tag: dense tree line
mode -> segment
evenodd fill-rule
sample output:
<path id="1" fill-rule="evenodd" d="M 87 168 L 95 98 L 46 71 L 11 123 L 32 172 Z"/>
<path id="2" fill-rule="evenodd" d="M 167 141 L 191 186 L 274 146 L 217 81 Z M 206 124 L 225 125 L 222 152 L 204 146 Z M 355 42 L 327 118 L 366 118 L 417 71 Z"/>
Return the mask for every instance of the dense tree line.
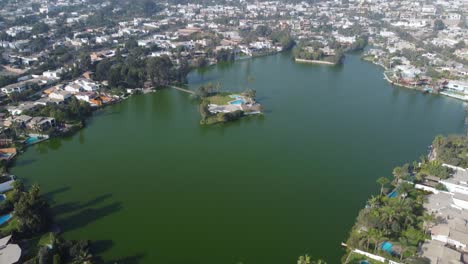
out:
<path id="1" fill-rule="evenodd" d="M 108 80 L 109 86 L 119 88 L 141 88 L 146 81 L 150 81 L 153 87 L 160 87 L 175 83 L 184 83 L 187 75 L 190 69 L 187 62 L 181 58 L 180 65 L 175 65 L 168 56 L 154 57 L 147 58 L 142 56 L 134 55 L 124 58 L 121 56 L 115 56 L 117 58 L 101 60 L 96 66 L 96 71 L 95 78 L 100 81 Z"/>
<path id="2" fill-rule="evenodd" d="M 71 97 L 66 104 L 56 105 L 58 104 L 49 104 L 45 106 L 41 106 L 34 110 L 26 111 L 25 114 L 32 116 L 40 116 L 51 117 L 55 118 L 59 122 L 69 122 L 82 121 L 91 115 L 92 109 L 89 103 L 79 100 L 74 97 Z"/>
<path id="3" fill-rule="evenodd" d="M 249 43 L 255 41 L 260 37 L 269 38 L 273 41 L 274 44 L 279 44 L 284 50 L 288 50 L 292 48 L 295 44 L 294 40 L 291 35 L 289 29 L 279 30 L 272 30 L 269 26 L 265 25 L 258 25 L 255 29 L 251 29 L 247 28 L 240 31 L 240 34 L 243 38 L 245 43 Z"/>
<path id="4" fill-rule="evenodd" d="M 347 50 L 352 51 L 360 51 L 364 49 L 368 44 L 368 37 L 366 36 L 359 36 L 361 37 L 357 37 L 354 43 L 351 44 L 347 49 Z"/>
<path id="5" fill-rule="evenodd" d="M 216 54 L 216 58 L 217 62 L 233 62 L 235 59 L 235 52 L 234 54 L 233 50 L 225 49 L 220 49 Z"/>
<path id="6" fill-rule="evenodd" d="M 468 167 L 468 137 L 456 135 L 452 135 L 447 137 L 441 136 L 437 136 L 434 140 L 432 145 L 435 157 L 441 161 L 455 166 Z"/>
<path id="7" fill-rule="evenodd" d="M 365 208 L 361 210 L 357 218 L 356 223 L 350 234 L 347 244 L 350 248 L 360 248 L 390 258 L 404 259 L 416 256 L 418 245 L 427 238 L 423 224 L 424 220 L 430 221 L 430 216 L 425 214 L 423 206 L 424 200 L 424 194 L 419 190 L 415 189 L 413 185 L 408 183 L 400 183 L 397 189 L 399 196 L 394 198 L 388 197 L 383 192 L 383 187 L 388 183 L 388 179 L 381 177 L 378 181 L 382 188 L 379 196 L 372 197 Z M 380 248 L 381 243 L 390 240 L 393 244 L 394 256 Z"/>

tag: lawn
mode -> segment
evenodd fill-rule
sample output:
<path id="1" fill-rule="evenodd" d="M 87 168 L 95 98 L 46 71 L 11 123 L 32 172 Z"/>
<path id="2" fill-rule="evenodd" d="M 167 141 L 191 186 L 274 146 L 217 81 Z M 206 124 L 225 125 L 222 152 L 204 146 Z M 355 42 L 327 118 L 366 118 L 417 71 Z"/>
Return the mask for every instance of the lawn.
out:
<path id="1" fill-rule="evenodd" d="M 205 98 L 210 104 L 223 105 L 227 105 L 229 101 L 235 100 L 232 98 L 228 96 L 231 94 L 227 93 L 220 93 L 206 98 Z"/>
<path id="2" fill-rule="evenodd" d="M 53 237 L 51 232 L 48 232 L 41 235 L 37 235 L 31 238 L 26 240 L 22 243 L 24 243 L 27 245 L 28 249 L 23 257 L 25 259 L 34 259 L 38 253 L 40 248 L 44 246 L 48 246 L 48 245 L 52 244 L 52 239 Z"/>
<path id="3" fill-rule="evenodd" d="M 44 234 L 40 237 L 40 238 L 37 244 L 39 245 L 37 246 L 46 246 L 52 244 L 52 240 L 53 236 L 52 237 L 52 232 L 48 232 Z"/>
<path id="4" fill-rule="evenodd" d="M 14 217 L 5 224 L 0 227 L 0 232 L 5 233 L 11 233 L 13 230 L 17 230 L 18 228 L 18 222 L 16 218 Z"/>

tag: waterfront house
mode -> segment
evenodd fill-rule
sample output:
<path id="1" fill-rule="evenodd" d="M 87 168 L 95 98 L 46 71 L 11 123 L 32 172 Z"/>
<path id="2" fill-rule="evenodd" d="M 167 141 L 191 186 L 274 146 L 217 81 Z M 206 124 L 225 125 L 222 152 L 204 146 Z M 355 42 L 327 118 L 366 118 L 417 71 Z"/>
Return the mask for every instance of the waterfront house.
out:
<path id="1" fill-rule="evenodd" d="M 440 224 L 431 228 L 431 236 L 432 240 L 434 240 L 442 242 L 453 246 L 457 248 L 458 249 L 464 250 L 468 244 L 468 234 L 466 233 L 450 227 L 446 224 Z"/>
<path id="2" fill-rule="evenodd" d="M 17 152 L 16 148 L 1 148 L 0 151 L 0 160 L 7 160 L 7 161 L 12 159 L 12 158 L 16 156 Z"/>
<path id="3" fill-rule="evenodd" d="M 450 193 L 442 192 L 438 192 L 440 193 L 432 194 L 428 195 L 427 198 L 426 202 L 424 204 L 424 208 L 430 213 L 437 213 L 441 211 L 443 209 L 448 208 L 451 206 L 452 202 L 452 196 Z"/>
<path id="4" fill-rule="evenodd" d="M 437 224 L 430 228 L 431 234 L 431 239 L 445 243 L 453 246 L 458 249 L 463 250 L 467 247 L 468 243 L 468 224 L 467 226 L 468 212 L 462 209 L 458 209 L 455 207 L 447 207 L 439 210 L 435 215 Z"/>
<path id="5" fill-rule="evenodd" d="M 97 97 L 97 94 L 93 92 L 80 92 L 74 95 L 78 100 L 82 101 L 89 102 Z"/>
<path id="6" fill-rule="evenodd" d="M 26 128 L 26 124 L 32 119 L 32 117 L 25 115 L 21 115 L 19 116 L 13 117 L 12 122 L 13 123 L 17 125 L 17 126 L 22 128 Z"/>
<path id="7" fill-rule="evenodd" d="M 10 241 L 13 235 L 9 235 L 0 239 L 0 263 L 5 264 L 11 264 L 18 263 L 19 260 L 21 256 L 21 248 L 16 244 L 11 244 Z"/>
<path id="8" fill-rule="evenodd" d="M 445 246 L 445 243 L 439 241 L 427 240 L 421 247 L 421 256 L 429 259 L 430 263 L 445 264 L 462 264 L 461 260 L 462 256 L 460 252 Z"/>
<path id="9" fill-rule="evenodd" d="M 26 127 L 32 130 L 43 131 L 45 131 L 55 127 L 56 125 L 56 121 L 54 118 L 50 117 L 33 117 L 30 121 L 26 123 Z"/>
<path id="10" fill-rule="evenodd" d="M 411 65 L 396 65 L 395 68 L 397 75 L 406 81 L 411 81 L 415 79 L 418 74 L 419 76 L 422 72 L 418 69 Z"/>
<path id="11" fill-rule="evenodd" d="M 461 194 L 468 195 L 468 172 L 459 170 L 456 170 L 453 176 L 450 178 L 442 180 L 439 182 L 442 184 L 446 187 L 449 192 L 453 193 L 457 193 Z"/>
<path id="12" fill-rule="evenodd" d="M 448 91 L 459 93 L 468 94 L 468 82 L 464 81 L 449 80 L 444 86 Z"/>

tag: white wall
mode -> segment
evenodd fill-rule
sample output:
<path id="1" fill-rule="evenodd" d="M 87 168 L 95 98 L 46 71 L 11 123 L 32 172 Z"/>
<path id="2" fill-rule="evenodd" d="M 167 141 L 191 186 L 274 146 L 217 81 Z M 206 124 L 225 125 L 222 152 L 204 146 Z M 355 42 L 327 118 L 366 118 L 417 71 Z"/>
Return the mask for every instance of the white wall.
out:
<path id="1" fill-rule="evenodd" d="M 454 197 L 453 198 L 453 203 L 458 206 L 464 209 L 468 209 L 468 201 L 458 199 Z"/>
<path id="2" fill-rule="evenodd" d="M 442 180 L 442 181 L 439 182 L 445 185 L 449 192 L 456 193 L 458 193 L 468 195 L 468 187 L 463 186 L 455 184 L 448 182 Z"/>

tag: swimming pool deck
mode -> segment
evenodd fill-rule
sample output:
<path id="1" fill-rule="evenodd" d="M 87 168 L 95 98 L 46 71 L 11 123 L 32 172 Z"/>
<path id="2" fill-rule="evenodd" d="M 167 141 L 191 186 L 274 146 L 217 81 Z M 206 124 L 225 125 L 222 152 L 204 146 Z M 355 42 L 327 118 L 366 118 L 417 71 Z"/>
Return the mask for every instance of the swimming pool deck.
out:
<path id="1" fill-rule="evenodd" d="M 23 142 L 24 144 L 28 146 L 32 145 L 45 141 L 49 139 L 48 137 L 44 138 L 30 137 L 24 141 Z M 29 138 L 30 140 L 31 138 L 35 138 L 35 140 L 33 141 L 29 141 L 28 143 Z"/>

